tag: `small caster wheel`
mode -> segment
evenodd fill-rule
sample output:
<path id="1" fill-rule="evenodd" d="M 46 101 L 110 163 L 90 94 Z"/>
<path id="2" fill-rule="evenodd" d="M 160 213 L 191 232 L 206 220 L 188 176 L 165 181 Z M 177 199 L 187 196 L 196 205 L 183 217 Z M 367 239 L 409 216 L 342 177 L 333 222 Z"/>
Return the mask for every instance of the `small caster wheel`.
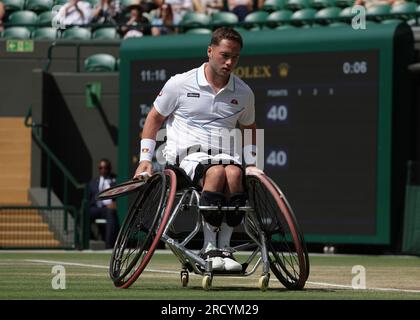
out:
<path id="1" fill-rule="evenodd" d="M 189 277 L 188 272 L 181 272 L 181 281 L 182 287 L 187 287 L 189 281 Z"/>
<path id="2" fill-rule="evenodd" d="M 205 275 L 202 280 L 202 285 L 203 289 L 207 291 L 210 290 L 212 282 L 212 280 L 211 276 L 207 275 Z"/>
<path id="3" fill-rule="evenodd" d="M 261 291 L 266 291 L 269 285 L 269 275 L 264 275 L 260 277 L 258 282 L 258 286 Z"/>

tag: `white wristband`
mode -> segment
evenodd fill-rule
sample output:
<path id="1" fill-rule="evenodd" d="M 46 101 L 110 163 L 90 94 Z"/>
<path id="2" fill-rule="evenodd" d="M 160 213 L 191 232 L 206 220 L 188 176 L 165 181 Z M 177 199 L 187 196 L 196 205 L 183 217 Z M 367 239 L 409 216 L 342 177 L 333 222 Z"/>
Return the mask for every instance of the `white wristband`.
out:
<path id="1" fill-rule="evenodd" d="M 152 161 L 155 148 L 156 144 L 156 141 L 152 139 L 143 139 L 141 140 L 140 151 L 140 162 L 146 160 L 151 162 Z"/>
<path id="2" fill-rule="evenodd" d="M 244 160 L 246 165 L 255 165 L 256 163 L 257 155 L 256 157 L 257 152 L 257 148 L 256 145 L 248 145 L 243 148 L 244 152 Z"/>

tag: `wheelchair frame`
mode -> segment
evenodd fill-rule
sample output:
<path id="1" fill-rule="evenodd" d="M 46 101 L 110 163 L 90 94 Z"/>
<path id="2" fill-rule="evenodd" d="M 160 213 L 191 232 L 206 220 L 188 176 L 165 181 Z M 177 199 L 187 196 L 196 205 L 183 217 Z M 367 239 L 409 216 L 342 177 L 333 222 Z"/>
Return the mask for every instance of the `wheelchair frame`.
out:
<path id="1" fill-rule="evenodd" d="M 206 290 L 211 288 L 213 276 L 247 277 L 255 273 L 262 263 L 262 272 L 257 285 L 263 292 L 268 288 L 270 277 L 270 268 L 284 285 L 293 289 L 302 289 L 309 275 L 309 259 L 305 243 L 289 204 L 278 186 L 268 177 L 264 176 L 271 189 L 270 194 L 274 197 L 273 191 L 277 194 L 278 199 L 282 199 L 286 208 L 289 212 L 290 217 L 284 218 L 289 227 L 292 222 L 295 234 L 292 241 L 298 241 L 300 248 L 298 255 L 299 265 L 299 284 L 288 286 L 284 276 L 279 277 L 279 270 L 277 264 L 274 269 L 273 263 L 279 264 L 284 273 L 291 275 L 273 251 L 273 244 L 270 251 L 274 256 L 275 262 L 273 262 L 267 246 L 272 240 L 267 238 L 265 232 L 260 224 L 255 210 L 248 201 L 244 207 L 231 207 L 199 206 L 200 195 L 196 187 L 190 186 L 175 191 L 170 189 L 177 186 L 177 175 L 173 169 L 165 169 L 163 173 L 157 173 L 166 178 L 171 177 L 170 186 L 165 185 L 166 189 L 166 199 L 171 193 L 170 212 L 167 212 L 167 202 L 162 209 L 159 205 L 156 213 L 161 212 L 155 231 L 156 238 L 152 240 L 148 238 L 142 246 L 142 252 L 147 252 L 145 263 L 143 259 L 130 279 L 123 283 L 113 275 L 114 259 L 122 260 L 121 253 L 116 257 L 115 252 L 118 252 L 118 238 L 115 245 L 110 267 L 110 274 L 116 287 L 127 288 L 138 278 L 152 256 L 157 244 L 161 240 L 165 243 L 178 259 L 182 265 L 182 269 L 180 273 L 182 286 L 186 287 L 189 280 L 189 271 L 203 276 L 202 287 Z M 242 271 L 236 272 L 213 271 L 211 261 L 205 260 L 197 253 L 187 248 L 188 243 L 195 237 L 200 230 L 203 220 L 199 210 L 242 211 L 244 215 L 243 223 L 245 232 L 254 243 L 247 243 L 239 245 L 233 248 L 235 251 L 249 249 L 254 249 L 242 266 Z M 170 234 L 175 220 L 183 210 L 192 208 L 197 217 L 194 229 L 181 241 L 175 240 Z M 282 209 L 277 200 L 276 205 L 282 215 L 285 215 Z M 143 249 L 147 241 L 152 242 L 147 249 Z M 258 253 L 261 253 L 256 262 L 252 264 Z M 134 264 L 130 263 L 131 269 L 137 264 L 139 257 Z M 139 195 L 141 201 L 148 197 Z M 131 271 L 125 271 L 124 276 Z M 130 211 L 135 210 L 140 210 L 136 207 Z M 163 223 L 163 230 L 160 229 Z M 120 233 L 124 231 L 122 227 Z M 255 178 L 260 180 L 261 184 L 261 178 Z"/>

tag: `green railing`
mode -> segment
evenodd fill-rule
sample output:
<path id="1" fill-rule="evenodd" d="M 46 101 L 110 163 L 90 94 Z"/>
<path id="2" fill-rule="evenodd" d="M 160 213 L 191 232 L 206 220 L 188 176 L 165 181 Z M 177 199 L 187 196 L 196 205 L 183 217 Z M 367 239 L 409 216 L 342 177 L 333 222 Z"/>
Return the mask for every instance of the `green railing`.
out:
<path id="1" fill-rule="evenodd" d="M 76 239 L 81 241 L 80 248 L 88 248 L 89 244 L 90 230 L 90 223 L 86 208 L 88 202 L 87 197 L 88 188 L 86 183 L 80 183 L 77 180 L 43 140 L 41 134 L 41 129 L 46 125 L 34 122 L 32 118 L 32 106 L 30 106 L 25 117 L 25 126 L 32 129 L 32 138 L 36 143 L 46 157 L 46 178 L 47 200 L 46 206 L 52 209 L 52 201 L 51 201 L 53 189 L 52 188 L 52 164 L 54 164 L 62 175 L 63 179 L 63 191 L 62 198 L 63 208 L 74 208 L 72 211 L 75 215 L 73 218 L 78 222 L 79 227 L 77 228 L 82 235 L 77 237 Z M 73 206 L 69 204 L 68 195 L 70 185 L 72 185 L 75 189 L 83 192 L 83 196 L 79 208 L 77 209 Z M 64 214 L 64 219 L 63 221 L 64 227 L 67 226 L 67 220 L 68 216 Z"/>

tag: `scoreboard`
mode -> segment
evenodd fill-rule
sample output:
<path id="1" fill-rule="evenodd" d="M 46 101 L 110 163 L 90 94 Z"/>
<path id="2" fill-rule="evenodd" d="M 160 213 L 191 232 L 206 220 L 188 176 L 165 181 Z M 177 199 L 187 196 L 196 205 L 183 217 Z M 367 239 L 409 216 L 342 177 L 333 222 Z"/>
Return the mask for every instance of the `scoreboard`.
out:
<path id="1" fill-rule="evenodd" d="M 391 221 L 393 208 L 392 189 L 394 168 L 392 158 L 393 99 L 398 95 L 392 77 L 395 65 L 394 30 L 399 27 L 395 25 L 375 28 L 362 34 L 350 28 L 323 28 L 305 29 L 304 35 L 296 30 L 278 32 L 272 31 L 244 33 L 244 48 L 234 73 L 246 82 L 255 93 L 256 121 L 259 129 L 264 129 L 264 171 L 282 188 L 293 208 L 308 242 L 357 243 L 389 244 L 391 240 Z M 181 35 L 166 38 L 130 40 L 123 43 L 121 53 L 121 109 L 119 173 L 121 181 L 130 178 L 137 165 L 139 146 L 139 135 L 150 107 L 166 81 L 173 75 L 198 67 L 207 60 L 206 50 L 210 37 Z M 127 208 L 123 200 L 119 206 Z"/>

